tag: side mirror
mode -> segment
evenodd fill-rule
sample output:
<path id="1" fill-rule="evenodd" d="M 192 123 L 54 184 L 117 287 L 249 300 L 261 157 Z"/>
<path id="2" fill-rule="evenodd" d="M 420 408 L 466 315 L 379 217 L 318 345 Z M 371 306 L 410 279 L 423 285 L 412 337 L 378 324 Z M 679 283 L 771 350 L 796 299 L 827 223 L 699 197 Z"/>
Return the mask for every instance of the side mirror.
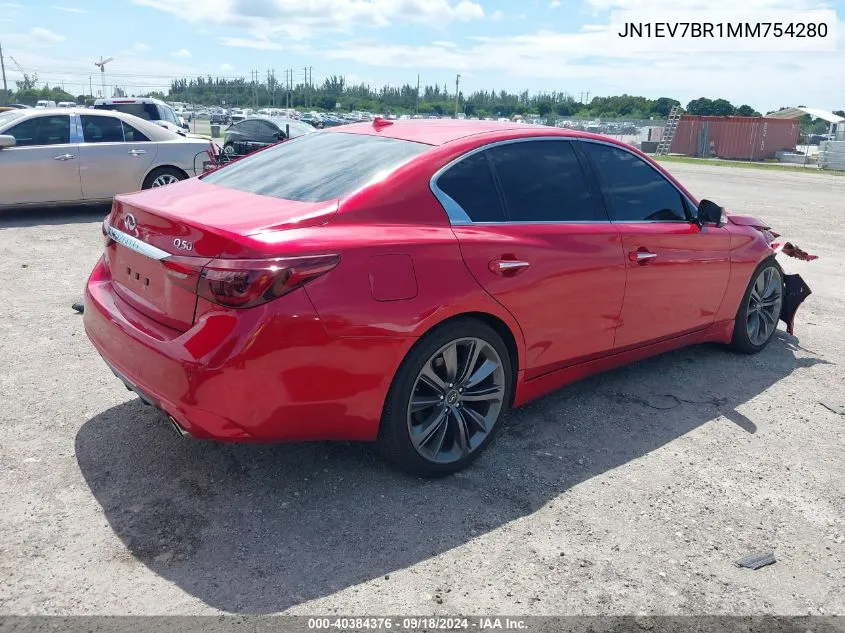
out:
<path id="1" fill-rule="evenodd" d="M 16 146 L 16 140 L 14 136 L 8 135 L 0 135 L 0 149 Z"/>
<path id="2" fill-rule="evenodd" d="M 705 199 L 700 201 L 697 212 L 697 222 L 699 226 L 703 226 L 707 224 L 711 224 L 717 227 L 721 227 L 725 225 L 727 221 L 725 209 L 714 202 Z"/>

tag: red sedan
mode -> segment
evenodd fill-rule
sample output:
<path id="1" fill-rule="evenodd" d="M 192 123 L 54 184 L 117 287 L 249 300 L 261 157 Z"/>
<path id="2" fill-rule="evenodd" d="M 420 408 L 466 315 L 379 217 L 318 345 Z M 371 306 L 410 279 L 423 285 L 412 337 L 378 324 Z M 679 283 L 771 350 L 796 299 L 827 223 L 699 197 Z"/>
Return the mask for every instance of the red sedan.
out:
<path id="1" fill-rule="evenodd" d="M 468 465 L 492 439 L 506 410 L 591 374 L 686 345 L 709 341 L 728 344 L 745 353 L 759 352 L 769 343 L 780 319 L 790 326 L 796 309 L 809 292 L 798 275 L 785 275 L 775 259 L 774 233 L 753 217 L 729 216 L 712 201 L 699 202 L 656 163 L 629 146 L 604 137 L 551 128 L 468 121 L 376 121 L 319 132 L 276 145 L 203 176 L 166 187 L 117 197 L 103 225 L 105 253 L 88 280 L 84 321 L 88 337 L 117 376 L 144 401 L 163 410 L 180 433 L 200 438 L 234 441 L 378 440 L 387 456 L 404 470 L 423 475 L 446 475 Z"/>

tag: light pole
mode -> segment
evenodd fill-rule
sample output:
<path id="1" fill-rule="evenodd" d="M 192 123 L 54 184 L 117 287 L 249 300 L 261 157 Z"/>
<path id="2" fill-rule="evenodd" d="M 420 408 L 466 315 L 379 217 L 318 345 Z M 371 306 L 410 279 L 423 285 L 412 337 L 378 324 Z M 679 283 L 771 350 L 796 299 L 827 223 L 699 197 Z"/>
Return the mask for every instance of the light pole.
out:
<path id="1" fill-rule="evenodd" d="M 455 117 L 457 118 L 459 106 L 459 84 L 461 75 L 457 73 L 456 80 L 456 85 L 455 108 Z"/>

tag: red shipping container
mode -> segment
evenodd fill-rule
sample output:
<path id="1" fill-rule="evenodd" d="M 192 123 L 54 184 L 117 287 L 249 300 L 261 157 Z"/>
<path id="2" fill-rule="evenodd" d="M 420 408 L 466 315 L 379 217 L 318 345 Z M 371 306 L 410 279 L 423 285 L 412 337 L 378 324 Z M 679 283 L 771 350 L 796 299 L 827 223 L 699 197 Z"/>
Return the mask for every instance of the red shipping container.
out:
<path id="1" fill-rule="evenodd" d="M 670 153 L 702 157 L 712 156 L 724 159 L 761 160 L 774 157 L 777 151 L 790 150 L 794 149 L 797 143 L 799 134 L 799 122 L 794 119 L 780 119 L 760 117 L 728 117 L 683 115 L 672 143 Z"/>

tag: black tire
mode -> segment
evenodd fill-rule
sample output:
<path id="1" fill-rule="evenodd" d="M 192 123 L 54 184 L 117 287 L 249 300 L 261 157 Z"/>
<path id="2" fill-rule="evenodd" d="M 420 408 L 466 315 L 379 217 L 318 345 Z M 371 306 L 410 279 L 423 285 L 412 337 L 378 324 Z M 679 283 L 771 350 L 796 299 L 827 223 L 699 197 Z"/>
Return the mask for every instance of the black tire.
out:
<path id="1" fill-rule="evenodd" d="M 235 152 L 235 150 L 234 145 L 230 143 L 226 143 L 223 147 L 223 152 L 229 156 L 234 156 Z"/>
<path id="2" fill-rule="evenodd" d="M 463 469 L 473 462 L 493 439 L 510 404 L 514 380 L 510 353 L 499 335 L 490 327 L 477 319 L 463 318 L 448 323 L 432 331 L 419 340 L 409 352 L 395 375 L 385 402 L 379 431 L 378 444 L 384 456 L 398 468 L 410 474 L 423 477 L 439 477 L 448 475 Z M 499 412 L 483 439 L 463 457 L 446 463 L 435 462 L 423 456 L 415 447 L 411 438 L 409 406 L 418 377 L 424 366 L 443 348 L 449 344 L 464 339 L 479 339 L 494 349 L 501 361 L 503 389 Z M 446 417 L 446 425 L 452 424 L 455 419 Z"/>
<path id="3" fill-rule="evenodd" d="M 731 346 L 735 351 L 746 354 L 756 354 L 763 350 L 769 343 L 776 332 L 785 291 L 783 273 L 781 268 L 772 257 L 759 264 L 752 274 L 745 292 L 742 298 L 735 320 L 733 335 Z M 779 280 L 780 290 L 780 307 L 774 317 L 774 326 L 762 342 L 752 340 L 749 334 L 747 324 L 749 319 L 750 299 L 756 281 L 767 269 L 772 269 Z"/>
<path id="4" fill-rule="evenodd" d="M 155 186 L 163 186 L 161 185 L 155 185 L 157 179 L 166 178 L 174 178 L 178 181 L 186 179 L 187 175 L 179 169 L 172 167 L 162 167 L 153 170 L 145 179 L 142 188 L 147 189 L 153 188 Z"/>

